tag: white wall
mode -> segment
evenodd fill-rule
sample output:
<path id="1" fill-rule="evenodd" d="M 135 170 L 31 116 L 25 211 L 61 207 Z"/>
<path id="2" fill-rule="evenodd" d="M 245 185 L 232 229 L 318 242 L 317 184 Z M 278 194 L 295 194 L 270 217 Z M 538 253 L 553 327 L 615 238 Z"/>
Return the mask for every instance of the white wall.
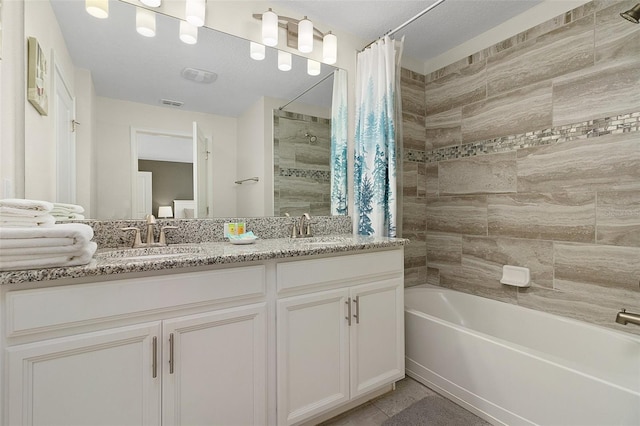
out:
<path id="1" fill-rule="evenodd" d="M 213 216 L 235 216 L 235 187 L 234 183 L 236 172 L 236 119 L 209 114 L 197 113 L 106 98 L 98 96 L 96 103 L 95 151 L 98 161 L 96 167 L 97 214 L 94 216 L 99 219 L 118 219 L 132 217 L 131 206 L 131 188 L 132 176 L 130 133 L 131 127 L 191 134 L 193 121 L 197 121 L 207 138 L 212 141 L 209 172 L 212 172 L 209 200 Z"/>
<path id="2" fill-rule="evenodd" d="M 74 88 L 75 82 L 75 69 L 66 47 L 63 37 L 50 4 L 48 1 L 26 1 L 24 5 L 25 23 L 24 31 L 26 37 L 36 37 L 48 61 L 49 81 L 48 80 L 49 100 L 48 116 L 42 116 L 29 102 L 25 102 L 25 137 L 24 141 L 25 151 L 25 197 L 52 201 L 56 201 L 56 150 L 53 88 L 54 66 L 53 57 L 58 65 L 63 71 L 66 82 L 70 88 Z"/>

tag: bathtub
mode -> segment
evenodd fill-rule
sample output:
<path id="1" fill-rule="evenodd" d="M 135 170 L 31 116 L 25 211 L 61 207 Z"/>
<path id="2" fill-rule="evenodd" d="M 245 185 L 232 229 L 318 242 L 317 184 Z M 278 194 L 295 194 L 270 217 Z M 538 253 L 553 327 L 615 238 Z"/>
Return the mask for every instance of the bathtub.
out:
<path id="1" fill-rule="evenodd" d="M 519 425 L 640 425 L 640 338 L 633 335 L 505 303 L 432 286 L 420 286 L 405 289 L 406 365 L 407 374 L 494 424 Z"/>

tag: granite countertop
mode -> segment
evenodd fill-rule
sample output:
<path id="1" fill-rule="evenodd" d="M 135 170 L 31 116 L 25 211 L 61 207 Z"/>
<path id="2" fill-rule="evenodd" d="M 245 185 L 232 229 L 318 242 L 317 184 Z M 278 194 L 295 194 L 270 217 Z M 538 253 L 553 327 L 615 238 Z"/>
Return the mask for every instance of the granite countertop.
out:
<path id="1" fill-rule="evenodd" d="M 271 239 L 258 239 L 254 244 L 236 245 L 226 242 L 210 242 L 194 244 L 177 244 L 164 247 L 141 248 L 137 249 L 123 248 L 98 250 L 89 264 L 81 266 L 13 271 L 0 272 L 0 284 L 12 284 L 87 277 L 106 276 L 118 274 L 195 267 L 209 265 L 216 265 L 289 258 L 314 255 L 352 252 L 362 250 L 377 249 L 404 245 L 409 241 L 401 238 L 371 237 L 344 234 L 298 239 L 285 238 Z"/>

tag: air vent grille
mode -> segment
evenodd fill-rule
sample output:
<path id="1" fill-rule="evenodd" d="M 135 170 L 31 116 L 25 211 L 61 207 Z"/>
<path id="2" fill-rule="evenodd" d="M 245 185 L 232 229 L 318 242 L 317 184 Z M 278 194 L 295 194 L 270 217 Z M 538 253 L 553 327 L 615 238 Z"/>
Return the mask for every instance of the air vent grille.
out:
<path id="1" fill-rule="evenodd" d="M 184 102 L 173 100 L 165 99 L 161 99 L 161 104 L 174 107 L 179 107 L 183 106 Z"/>

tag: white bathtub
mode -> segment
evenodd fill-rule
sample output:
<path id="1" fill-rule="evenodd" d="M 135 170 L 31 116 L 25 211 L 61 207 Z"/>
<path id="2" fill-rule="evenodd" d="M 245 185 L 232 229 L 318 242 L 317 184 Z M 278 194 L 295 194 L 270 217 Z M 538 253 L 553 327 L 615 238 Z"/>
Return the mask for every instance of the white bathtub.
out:
<path id="1" fill-rule="evenodd" d="M 407 374 L 494 424 L 519 425 L 640 425 L 640 337 L 509 304 L 449 290 L 425 286 L 405 289 L 406 364 Z"/>

